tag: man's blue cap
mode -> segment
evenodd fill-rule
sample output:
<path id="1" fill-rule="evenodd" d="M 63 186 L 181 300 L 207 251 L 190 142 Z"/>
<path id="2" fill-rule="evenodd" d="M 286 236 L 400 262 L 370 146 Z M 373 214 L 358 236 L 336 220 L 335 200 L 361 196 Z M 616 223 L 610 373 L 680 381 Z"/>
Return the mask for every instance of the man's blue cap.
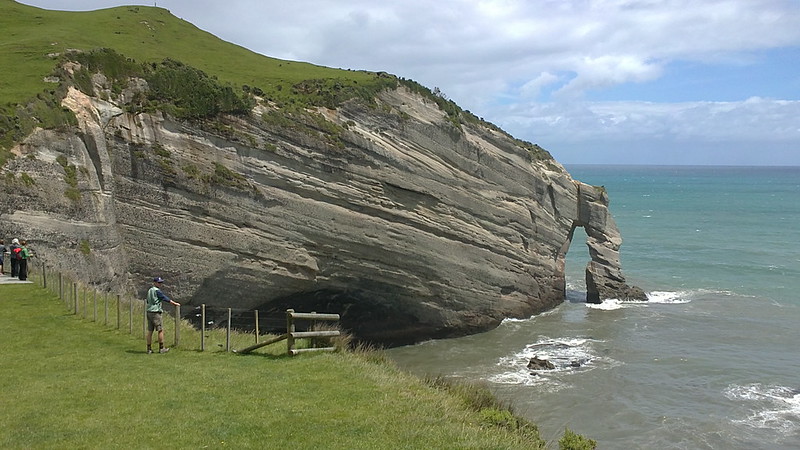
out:
<path id="1" fill-rule="evenodd" d="M 164 279 L 160 277 L 155 277 L 153 280 L 153 282 L 157 283 L 161 283 L 164 282 Z"/>

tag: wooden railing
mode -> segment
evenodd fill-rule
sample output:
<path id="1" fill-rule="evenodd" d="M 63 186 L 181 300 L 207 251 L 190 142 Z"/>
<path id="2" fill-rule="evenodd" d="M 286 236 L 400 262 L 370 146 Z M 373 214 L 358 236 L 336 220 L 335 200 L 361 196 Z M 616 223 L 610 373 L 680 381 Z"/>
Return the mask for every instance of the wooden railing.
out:
<path id="1" fill-rule="evenodd" d="M 263 342 L 260 342 L 238 351 L 238 353 L 248 353 L 259 348 L 284 340 L 287 340 L 287 353 L 291 356 L 306 352 L 321 351 L 334 351 L 337 349 L 331 346 L 325 347 L 315 347 L 299 349 L 295 348 L 295 340 L 301 338 L 309 338 L 313 339 L 322 337 L 327 338 L 336 337 L 340 335 L 339 330 L 322 330 L 298 332 L 295 326 L 295 320 L 326 321 L 338 321 L 341 317 L 337 314 L 303 313 L 295 312 L 292 308 L 286 311 L 287 319 L 287 331 L 286 333 Z"/>

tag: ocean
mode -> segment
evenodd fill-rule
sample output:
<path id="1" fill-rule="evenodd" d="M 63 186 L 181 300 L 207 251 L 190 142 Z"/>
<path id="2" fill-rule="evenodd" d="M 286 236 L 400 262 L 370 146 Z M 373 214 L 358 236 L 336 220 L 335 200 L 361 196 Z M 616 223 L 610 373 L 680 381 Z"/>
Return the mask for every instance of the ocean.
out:
<path id="1" fill-rule="evenodd" d="M 483 382 L 501 399 L 510 403 L 514 411 L 536 423 L 555 449 L 565 427 L 596 440 L 599 449 L 800 449 L 800 231 L 800 167 L 566 166 L 576 180 L 606 187 L 611 199 L 610 208 L 624 240 L 621 250 L 622 269 L 630 284 L 641 286 L 648 294 L 649 302 L 633 303 L 610 300 L 598 305 L 585 303 L 584 267 L 589 257 L 584 234 L 577 233 L 567 256 L 567 300 L 554 310 L 524 320 L 507 320 L 492 331 L 462 338 L 431 341 L 386 351 L 401 368 L 420 375 L 438 375 Z M 549 359 L 557 369 L 533 373 L 525 366 L 532 356 Z"/>

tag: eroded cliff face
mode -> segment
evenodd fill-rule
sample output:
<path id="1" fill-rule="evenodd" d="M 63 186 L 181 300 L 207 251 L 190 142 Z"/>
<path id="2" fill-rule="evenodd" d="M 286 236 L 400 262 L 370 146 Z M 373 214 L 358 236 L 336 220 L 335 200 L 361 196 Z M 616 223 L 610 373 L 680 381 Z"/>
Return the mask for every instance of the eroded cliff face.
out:
<path id="1" fill-rule="evenodd" d="M 381 94 L 377 108 L 353 101 L 336 110 L 319 110 L 278 120 L 269 106 L 258 106 L 249 117 L 226 117 L 210 123 L 178 123 L 160 114 L 131 114 L 112 103 L 71 90 L 63 104 L 79 117 L 79 129 L 36 132 L 15 150 L 20 156 L 4 167 L 4 234 L 28 238 L 48 263 L 97 284 L 140 293 L 154 274 L 166 277 L 170 294 L 185 304 L 219 306 L 279 313 L 288 309 L 343 313 L 342 325 L 363 339 L 391 345 L 489 330 L 506 317 L 527 317 L 558 305 L 565 297 L 564 261 L 575 227 L 585 227 L 592 260 L 587 268 L 588 301 L 599 301 L 605 298 L 645 299 L 643 291 L 626 286 L 619 263 L 620 236 L 608 209 L 608 196 L 602 190 L 573 180 L 555 160 L 539 157 L 502 132 L 479 124 L 452 125 L 436 105 L 401 88 Z"/>

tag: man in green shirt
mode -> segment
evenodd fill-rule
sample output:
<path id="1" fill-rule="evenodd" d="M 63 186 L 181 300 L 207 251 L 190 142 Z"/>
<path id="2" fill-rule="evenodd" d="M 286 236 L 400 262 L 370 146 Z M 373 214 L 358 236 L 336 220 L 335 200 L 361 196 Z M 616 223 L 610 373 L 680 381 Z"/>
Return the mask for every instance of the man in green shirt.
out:
<path id="1" fill-rule="evenodd" d="M 154 353 L 151 346 L 152 342 L 152 335 L 154 330 L 158 330 L 159 353 L 166 353 L 170 349 L 164 347 L 164 336 L 162 322 L 162 317 L 163 311 L 162 306 L 162 302 L 166 301 L 175 306 L 180 306 L 180 303 L 173 301 L 163 293 L 160 289 L 164 280 L 160 277 L 153 278 L 153 286 L 148 290 L 146 302 L 146 311 L 148 326 L 148 331 L 146 336 L 147 350 L 148 355 Z"/>

